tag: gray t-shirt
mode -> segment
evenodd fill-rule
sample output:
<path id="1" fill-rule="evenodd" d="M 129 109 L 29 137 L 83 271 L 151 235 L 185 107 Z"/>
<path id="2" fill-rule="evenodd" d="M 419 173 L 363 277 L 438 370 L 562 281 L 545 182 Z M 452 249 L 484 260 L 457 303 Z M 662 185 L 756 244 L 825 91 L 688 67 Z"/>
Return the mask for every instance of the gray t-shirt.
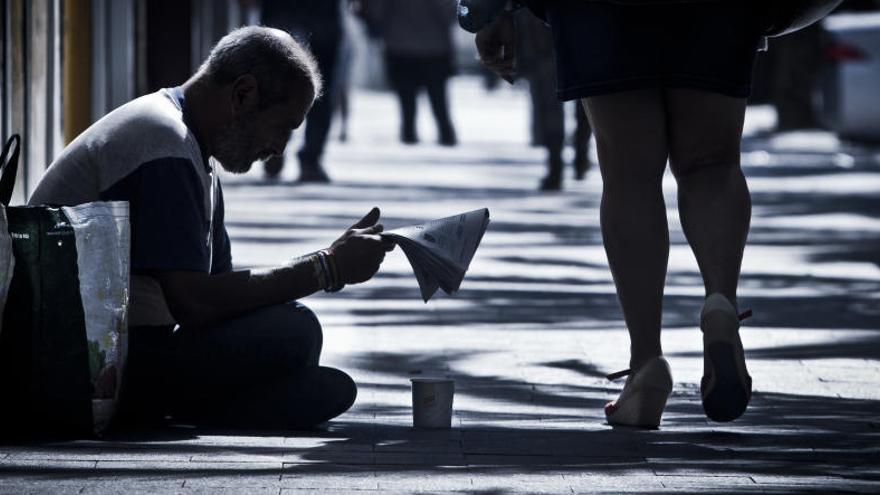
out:
<path id="1" fill-rule="evenodd" d="M 219 181 L 188 126 L 183 94 L 180 88 L 171 88 L 138 98 L 114 110 L 86 130 L 69 145 L 47 171 L 29 200 L 29 204 L 72 205 L 95 201 L 129 201 L 130 208 L 132 249 L 131 256 L 131 298 L 129 321 L 130 326 L 174 324 L 160 285 L 152 275 L 155 271 L 197 271 L 214 273 L 232 270 L 228 238 L 223 221 L 223 200 Z"/>

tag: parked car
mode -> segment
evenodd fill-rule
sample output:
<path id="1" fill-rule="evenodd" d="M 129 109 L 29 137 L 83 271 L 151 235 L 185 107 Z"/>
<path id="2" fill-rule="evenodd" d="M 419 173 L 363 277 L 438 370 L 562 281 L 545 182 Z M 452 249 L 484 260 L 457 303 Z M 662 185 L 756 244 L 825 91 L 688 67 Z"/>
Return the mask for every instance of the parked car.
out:
<path id="1" fill-rule="evenodd" d="M 826 52 L 829 59 L 823 81 L 821 111 L 825 125 L 842 137 L 857 140 L 880 141 L 880 11 L 835 14 L 828 17 L 823 21 L 828 37 Z"/>

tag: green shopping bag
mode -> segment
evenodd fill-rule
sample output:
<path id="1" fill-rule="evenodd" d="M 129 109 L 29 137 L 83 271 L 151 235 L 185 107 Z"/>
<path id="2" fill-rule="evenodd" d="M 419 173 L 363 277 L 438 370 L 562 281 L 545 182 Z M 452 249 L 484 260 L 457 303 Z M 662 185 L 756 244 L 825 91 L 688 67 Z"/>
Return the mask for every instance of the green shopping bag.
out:
<path id="1" fill-rule="evenodd" d="M 3 245 L 11 245 L 11 279 L 7 287 L 0 333 L 0 437 L 85 437 L 101 432 L 109 421 L 117 394 L 124 354 L 125 310 L 127 306 L 128 266 L 127 204 L 97 203 L 70 208 L 24 206 L 8 207 L 17 167 L 18 135 L 7 141 L 3 156 L 4 165 L 0 186 L 0 260 L 7 258 Z M 79 273 L 86 258 L 93 254 L 81 250 L 98 250 L 95 243 L 108 239 L 111 256 L 86 264 L 89 270 Z M 101 270 L 98 265 L 105 263 L 112 269 L 115 265 L 112 253 L 123 250 L 124 272 Z M 121 209 L 126 223 L 118 239 L 114 239 L 118 219 L 111 214 Z M 99 327 L 95 337 L 89 334 L 88 325 Z M 107 292 L 107 287 L 115 287 L 115 297 Z M 0 273 L 0 283 L 9 275 Z M 111 235 L 103 237 L 108 225 Z"/>

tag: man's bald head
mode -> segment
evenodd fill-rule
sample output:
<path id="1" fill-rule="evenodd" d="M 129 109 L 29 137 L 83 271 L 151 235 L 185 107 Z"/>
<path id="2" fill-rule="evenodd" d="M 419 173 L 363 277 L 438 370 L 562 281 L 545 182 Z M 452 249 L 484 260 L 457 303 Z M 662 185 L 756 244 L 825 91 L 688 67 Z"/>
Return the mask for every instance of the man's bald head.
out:
<path id="1" fill-rule="evenodd" d="M 249 26 L 237 29 L 224 36 L 215 46 L 199 71 L 212 84 L 222 87 L 234 82 L 243 75 L 251 75 L 256 79 L 260 94 L 260 107 L 264 108 L 280 102 L 286 102 L 291 96 L 312 95 L 315 99 L 321 95 L 322 87 L 321 75 L 316 62 L 311 53 L 286 32 L 268 27 Z"/>

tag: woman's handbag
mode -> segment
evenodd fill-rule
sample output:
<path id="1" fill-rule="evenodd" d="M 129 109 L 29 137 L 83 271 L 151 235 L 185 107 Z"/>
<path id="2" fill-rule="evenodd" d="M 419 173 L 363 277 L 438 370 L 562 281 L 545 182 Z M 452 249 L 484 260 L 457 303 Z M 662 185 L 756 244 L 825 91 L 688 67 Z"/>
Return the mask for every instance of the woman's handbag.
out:
<path id="1" fill-rule="evenodd" d="M 85 437 L 101 433 L 113 417 L 126 354 L 128 287 L 130 246 L 127 202 L 96 202 L 72 207 L 8 206 L 17 170 L 19 136 L 12 136 L 4 147 L 0 182 L 0 351 L 0 437 Z"/>
<path id="2" fill-rule="evenodd" d="M 841 4 L 843 0 L 772 0 L 765 3 L 769 23 L 766 35 L 775 37 L 789 34 L 804 28 L 824 18 Z"/>
<path id="3" fill-rule="evenodd" d="M 758 4 L 765 8 L 767 19 L 767 36 L 782 36 L 804 28 L 822 19 L 841 4 L 843 0 L 758 0 Z M 459 0 L 458 7 L 459 24 L 467 31 L 476 32 L 496 18 L 503 10 L 508 0 Z M 519 0 L 515 3 L 527 6 L 532 13 L 541 19 L 546 20 L 543 0 Z M 645 5 L 669 3 L 676 3 L 668 0 L 607 0 L 613 3 L 628 5 Z"/>
<path id="4" fill-rule="evenodd" d="M 467 31 L 475 33 L 495 20 L 505 9 L 508 4 L 508 0 L 458 0 L 457 15 L 460 26 Z M 530 10 L 533 15 L 546 22 L 546 15 L 543 0 L 517 0 L 512 3 L 518 8 L 524 6 Z"/>

